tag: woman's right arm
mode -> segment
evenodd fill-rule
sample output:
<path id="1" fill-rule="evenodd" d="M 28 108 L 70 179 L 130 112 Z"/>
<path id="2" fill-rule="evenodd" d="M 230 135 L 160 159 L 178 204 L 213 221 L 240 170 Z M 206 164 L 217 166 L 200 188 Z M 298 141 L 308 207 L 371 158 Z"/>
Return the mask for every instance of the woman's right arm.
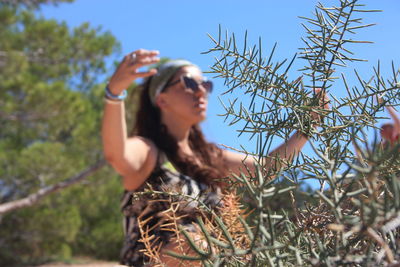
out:
<path id="1" fill-rule="evenodd" d="M 102 124 L 102 134 L 104 154 L 106 159 L 123 178 L 124 187 L 128 190 L 133 190 L 139 187 L 146 179 L 154 167 L 157 154 L 157 150 L 153 143 L 146 139 L 139 137 L 128 138 L 125 119 L 125 109 L 123 101 L 107 100 L 106 99 Z M 135 79 L 147 77 L 155 74 L 156 70 L 150 70 L 146 72 L 142 72 L 136 71 L 141 67 L 158 62 L 158 51 L 138 50 L 126 56 L 125 57 L 110 80 L 108 87 L 113 95 L 120 95 Z"/>

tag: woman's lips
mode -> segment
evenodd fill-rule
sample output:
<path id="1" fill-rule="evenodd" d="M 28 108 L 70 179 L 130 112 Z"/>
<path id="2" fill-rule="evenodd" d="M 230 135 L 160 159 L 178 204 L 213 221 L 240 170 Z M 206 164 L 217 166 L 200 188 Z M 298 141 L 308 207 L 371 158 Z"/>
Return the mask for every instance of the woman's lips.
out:
<path id="1" fill-rule="evenodd" d="M 205 102 L 199 102 L 195 104 L 195 107 L 200 109 L 205 110 L 207 107 L 207 103 Z"/>

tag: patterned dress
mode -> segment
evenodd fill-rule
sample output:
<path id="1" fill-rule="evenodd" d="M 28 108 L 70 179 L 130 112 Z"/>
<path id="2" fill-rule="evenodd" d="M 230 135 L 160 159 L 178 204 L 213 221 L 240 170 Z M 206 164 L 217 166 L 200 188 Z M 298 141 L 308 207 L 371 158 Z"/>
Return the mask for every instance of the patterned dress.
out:
<path id="1" fill-rule="evenodd" d="M 221 204 L 221 194 L 220 190 L 213 190 L 208 186 L 198 182 L 192 178 L 178 172 L 168 160 L 164 153 L 160 153 L 154 170 L 144 184 L 138 189 L 134 191 L 125 191 L 122 200 L 121 207 L 124 217 L 123 222 L 125 237 L 123 248 L 121 252 L 121 264 L 138 267 L 143 266 L 150 261 L 150 256 L 144 251 L 148 251 L 148 247 L 159 247 L 168 244 L 175 235 L 174 231 L 170 229 L 171 222 L 176 223 L 181 226 L 187 231 L 195 231 L 195 227 L 196 217 L 204 215 L 204 209 L 199 207 L 202 206 L 213 209 Z M 145 239 L 150 240 L 147 244 L 143 240 Z"/>

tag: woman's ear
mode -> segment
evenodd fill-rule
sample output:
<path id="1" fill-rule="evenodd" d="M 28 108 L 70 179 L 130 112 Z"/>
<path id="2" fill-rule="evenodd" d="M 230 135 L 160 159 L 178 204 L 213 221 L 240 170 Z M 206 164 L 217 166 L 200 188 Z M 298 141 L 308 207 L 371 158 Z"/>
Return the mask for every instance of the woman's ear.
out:
<path id="1" fill-rule="evenodd" d="M 168 105 L 167 101 L 166 100 L 164 95 L 163 94 L 159 94 L 156 98 L 156 105 L 161 109 L 165 109 Z"/>

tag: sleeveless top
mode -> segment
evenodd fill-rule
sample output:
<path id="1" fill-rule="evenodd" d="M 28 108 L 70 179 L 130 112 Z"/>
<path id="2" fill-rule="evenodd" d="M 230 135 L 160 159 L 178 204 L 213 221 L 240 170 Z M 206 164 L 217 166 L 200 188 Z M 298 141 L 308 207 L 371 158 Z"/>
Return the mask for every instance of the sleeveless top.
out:
<path id="1" fill-rule="evenodd" d="M 190 177 L 178 172 L 167 158 L 164 153 L 159 152 L 157 162 L 155 168 L 146 181 L 139 189 L 132 191 L 125 191 L 122 198 L 121 208 L 124 217 L 123 224 L 125 236 L 125 240 L 121 253 L 121 258 L 120 263 L 129 266 L 143 266 L 150 261 L 148 247 L 157 248 L 166 245 L 175 234 L 176 229 L 171 229 L 172 225 L 180 225 L 187 231 L 195 231 L 196 218 L 204 215 L 207 208 L 215 209 L 216 207 L 221 205 L 221 192 L 220 188 L 214 189 Z M 144 242 L 145 238 L 149 242 Z"/>

